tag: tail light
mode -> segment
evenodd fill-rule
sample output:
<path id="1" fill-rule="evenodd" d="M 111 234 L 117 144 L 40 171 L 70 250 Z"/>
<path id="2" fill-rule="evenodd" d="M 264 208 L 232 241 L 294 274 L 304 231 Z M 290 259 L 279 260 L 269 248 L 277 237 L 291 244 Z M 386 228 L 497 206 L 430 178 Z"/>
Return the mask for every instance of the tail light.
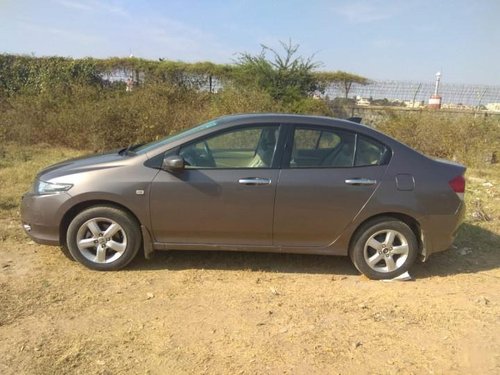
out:
<path id="1" fill-rule="evenodd" d="M 449 184 L 453 191 L 458 194 L 460 198 L 463 199 L 464 194 L 465 190 L 465 180 L 464 176 L 460 175 L 449 181 Z"/>

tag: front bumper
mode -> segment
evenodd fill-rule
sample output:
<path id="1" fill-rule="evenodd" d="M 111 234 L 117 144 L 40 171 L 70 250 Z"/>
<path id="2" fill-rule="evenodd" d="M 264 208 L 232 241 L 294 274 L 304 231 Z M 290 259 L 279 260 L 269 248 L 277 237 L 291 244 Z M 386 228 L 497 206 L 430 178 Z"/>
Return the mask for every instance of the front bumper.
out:
<path id="1" fill-rule="evenodd" d="M 23 227 L 28 236 L 36 242 L 41 244 L 50 245 L 61 245 L 60 232 L 59 227 L 62 219 L 61 208 L 70 197 L 67 193 L 61 193 L 46 195 L 36 195 L 32 193 L 27 193 L 22 197 L 21 204 L 21 219 Z"/>

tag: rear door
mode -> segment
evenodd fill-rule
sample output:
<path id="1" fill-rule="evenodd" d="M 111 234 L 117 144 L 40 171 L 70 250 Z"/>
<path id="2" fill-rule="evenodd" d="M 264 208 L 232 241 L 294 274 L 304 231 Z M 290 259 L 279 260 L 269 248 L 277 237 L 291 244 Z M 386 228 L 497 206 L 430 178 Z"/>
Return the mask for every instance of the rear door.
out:
<path id="1" fill-rule="evenodd" d="M 289 153 L 285 155 L 276 195 L 273 241 L 275 245 L 290 246 L 327 246 L 337 238 L 363 207 L 374 192 L 386 170 L 389 151 L 385 146 L 374 140 L 355 133 L 329 127 L 296 126 L 292 129 L 285 147 Z"/>

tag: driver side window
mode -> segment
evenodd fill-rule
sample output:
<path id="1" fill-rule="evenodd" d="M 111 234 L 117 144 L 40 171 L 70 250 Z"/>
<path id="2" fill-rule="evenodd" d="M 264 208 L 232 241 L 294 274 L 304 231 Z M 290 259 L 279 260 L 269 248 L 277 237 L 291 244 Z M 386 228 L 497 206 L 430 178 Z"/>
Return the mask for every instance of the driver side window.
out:
<path id="1" fill-rule="evenodd" d="M 266 125 L 260 126 L 246 127 L 228 131 L 196 141 L 180 148 L 179 155 L 183 157 L 186 163 L 186 168 L 271 168 L 278 137 L 278 132 L 279 126 Z"/>

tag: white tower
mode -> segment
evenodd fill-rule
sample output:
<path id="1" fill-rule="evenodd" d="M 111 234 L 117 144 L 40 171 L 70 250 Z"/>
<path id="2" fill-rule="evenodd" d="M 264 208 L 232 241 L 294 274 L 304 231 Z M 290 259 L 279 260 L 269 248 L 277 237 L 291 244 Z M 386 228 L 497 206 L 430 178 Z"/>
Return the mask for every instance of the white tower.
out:
<path id="1" fill-rule="evenodd" d="M 442 97 L 439 94 L 439 88 L 441 76 L 441 72 L 437 72 L 436 75 L 436 80 L 434 94 L 430 97 L 429 101 L 429 105 L 428 107 L 432 109 L 440 109 L 441 107 L 441 101 Z"/>

